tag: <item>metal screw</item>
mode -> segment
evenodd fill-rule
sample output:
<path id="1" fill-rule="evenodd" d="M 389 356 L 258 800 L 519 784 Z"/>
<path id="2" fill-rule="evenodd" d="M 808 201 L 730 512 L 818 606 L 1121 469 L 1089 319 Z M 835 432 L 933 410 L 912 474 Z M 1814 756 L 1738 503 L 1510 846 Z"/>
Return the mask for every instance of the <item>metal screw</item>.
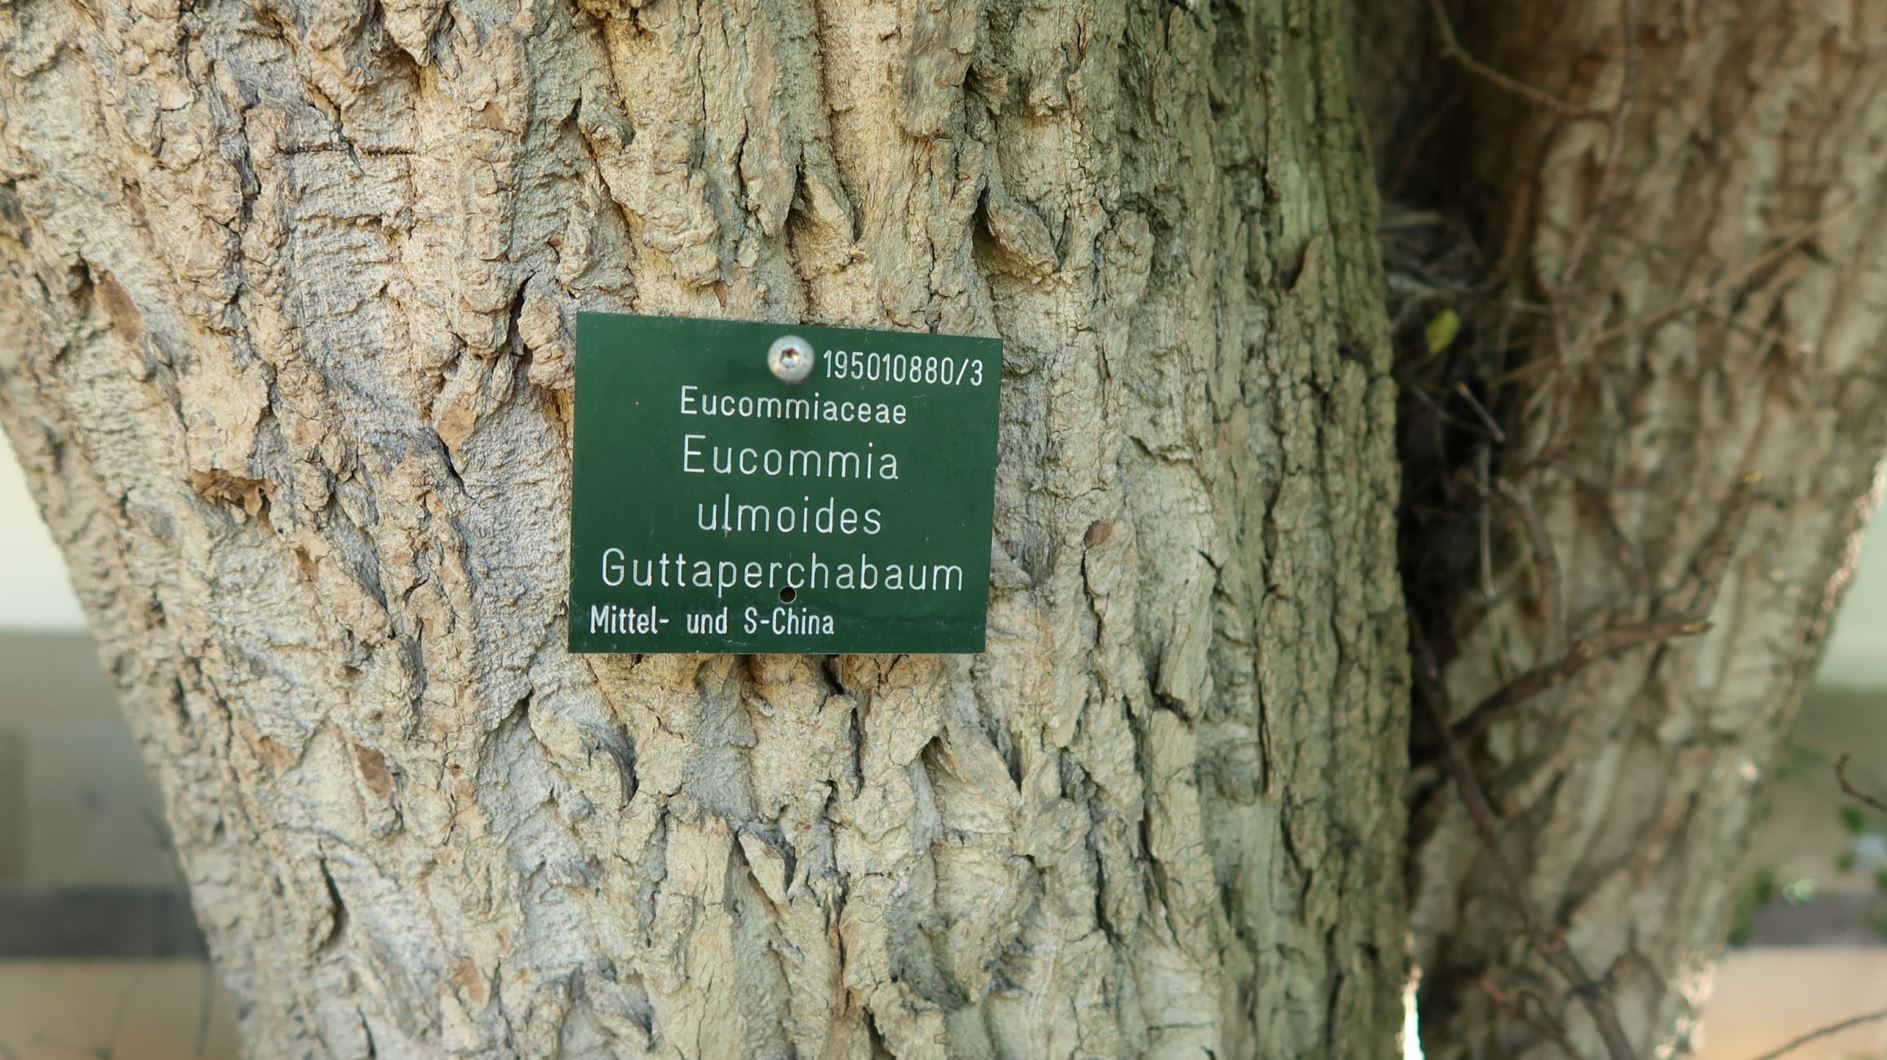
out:
<path id="1" fill-rule="evenodd" d="M 788 383 L 800 383 L 810 376 L 814 365 L 814 352 L 812 346 L 802 337 L 795 335 L 784 335 L 774 341 L 770 347 L 767 356 L 768 368 L 776 378 Z"/>

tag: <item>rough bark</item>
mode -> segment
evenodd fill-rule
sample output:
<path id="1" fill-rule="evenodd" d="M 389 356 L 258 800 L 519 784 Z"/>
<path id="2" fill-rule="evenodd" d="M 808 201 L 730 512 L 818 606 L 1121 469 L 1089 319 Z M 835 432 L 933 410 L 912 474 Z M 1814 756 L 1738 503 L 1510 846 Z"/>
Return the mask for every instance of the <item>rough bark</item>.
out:
<path id="1" fill-rule="evenodd" d="M 33 481 L 162 790 L 202 922 L 256 1054 L 1069 1055 L 1382 1056 L 1393 1047 L 1406 957 L 1400 860 L 1406 669 L 1394 550 L 1393 406 L 1363 133 L 1350 95 L 1347 23 L 1329 4 L 686 2 L 22 2 L 0 9 L 0 415 Z M 581 308 L 1002 334 L 1007 345 L 989 652 L 976 657 L 570 657 L 562 647 L 572 315 Z"/>
<path id="2" fill-rule="evenodd" d="M 1478 777 L 1499 816 L 1500 855 L 1517 867 L 1546 927 L 1615 998 L 1632 1049 L 1679 1048 L 1724 932 L 1730 886 L 1758 787 L 1812 673 L 1887 439 L 1887 386 L 1880 351 L 1887 311 L 1887 4 L 1642 2 L 1450 5 L 1467 61 L 1449 58 L 1426 4 L 1373 5 L 1414 33 L 1372 37 L 1366 55 L 1423 55 L 1433 71 L 1416 110 L 1374 95 L 1385 173 L 1399 195 L 1466 217 L 1495 281 L 1494 295 L 1456 292 L 1426 306 L 1481 304 L 1480 334 L 1463 334 L 1440 381 L 1463 381 L 1499 421 L 1498 437 L 1445 385 L 1439 401 L 1455 424 L 1414 442 L 1406 473 L 1452 498 L 1452 512 L 1411 521 L 1410 561 L 1429 569 L 1407 585 Z M 1423 1037 L 1431 1056 L 1562 1056 L 1549 1028 L 1563 1022 L 1582 1053 L 1600 1052 L 1594 1025 L 1564 975 L 1551 968 L 1445 769 L 1432 731 L 1416 733 L 1413 915 L 1422 980 Z M 1522 674 L 1558 663 L 1571 680 L 1459 722 Z M 1665 640 L 1632 626 L 1696 617 L 1711 624 L 1703 635 Z M 1568 653 L 1618 630 L 1635 648 L 1568 662 Z M 1449 152 L 1466 164 L 1434 167 Z"/>

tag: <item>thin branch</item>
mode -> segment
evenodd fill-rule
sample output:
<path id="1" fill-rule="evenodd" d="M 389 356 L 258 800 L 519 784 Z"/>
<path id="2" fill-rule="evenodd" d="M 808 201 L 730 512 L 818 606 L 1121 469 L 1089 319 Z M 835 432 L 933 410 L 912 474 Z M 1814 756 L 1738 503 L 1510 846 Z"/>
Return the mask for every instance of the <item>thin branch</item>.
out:
<path id="1" fill-rule="evenodd" d="M 1441 0 L 1429 0 L 1444 55 L 1458 62 L 1472 73 L 1509 92 L 1568 117 L 1578 119 L 1595 119 L 1603 117 L 1602 113 L 1573 105 L 1547 91 L 1514 78 L 1479 61 L 1465 50 L 1459 41 Z"/>
<path id="2" fill-rule="evenodd" d="M 1546 691 L 1565 683 L 1593 663 L 1638 646 L 1698 635 L 1711 628 L 1706 620 L 1756 501 L 1760 476 L 1752 472 L 1744 477 L 1728 502 L 1728 510 L 1698 557 L 1691 596 L 1677 616 L 1621 625 L 1578 639 L 1553 661 L 1530 669 L 1505 682 L 1450 727 L 1452 735 L 1472 743 L 1500 716 Z M 1536 557 L 1552 555 L 1544 526 L 1528 525 L 1528 534 L 1533 538 Z M 1558 606 L 1545 597 L 1558 594 L 1557 570 L 1549 580 L 1542 569 L 1542 605 Z M 1502 481 L 1500 495 L 1518 507 L 1525 523 L 1529 509 L 1521 506 L 1519 491 Z"/>
<path id="3" fill-rule="evenodd" d="M 1704 547 L 1696 562 L 1694 592 L 1683 613 L 1688 616 L 1702 620 L 1714 607 L 1716 597 L 1760 494 L 1761 472 L 1749 471 L 1740 479 L 1728 502 L 1728 509 L 1709 542 Z"/>
<path id="4" fill-rule="evenodd" d="M 1399 199 L 1409 176 L 1414 171 L 1424 145 L 1446 119 L 1450 118 L 1464 93 L 1457 86 L 1447 98 L 1431 108 L 1428 116 L 1409 136 L 1390 178 L 1383 186 L 1388 190 L 1383 196 L 1385 200 Z"/>
<path id="5" fill-rule="evenodd" d="M 1560 566 L 1552 539 L 1537 510 L 1523 491 L 1509 480 L 1502 478 L 1495 482 L 1495 492 L 1514 509 L 1527 533 L 1533 556 L 1539 584 L 1539 598 L 1546 625 L 1545 654 L 1557 655 L 1565 649 L 1565 616 L 1562 603 Z"/>
<path id="6" fill-rule="evenodd" d="M 1602 515 L 1617 551 L 1618 564 L 1631 579 L 1629 602 L 1647 602 L 1652 596 L 1650 575 L 1642 554 L 1626 528 L 1616 500 L 1611 489 L 1594 481 L 1575 468 L 1549 462 L 1542 467 L 1564 475 L 1585 495 L 1587 502 L 1595 506 Z"/>
<path id="7" fill-rule="evenodd" d="M 1569 309 L 1578 301 L 1576 286 L 1594 238 L 1606 217 L 1617 185 L 1620 166 L 1626 150 L 1631 116 L 1637 99 L 1641 61 L 1641 51 L 1638 0 L 1623 0 L 1620 42 L 1623 55 L 1623 78 L 1616 104 L 1610 112 L 1608 143 L 1588 208 L 1572 232 L 1570 246 L 1558 270 L 1552 277 L 1542 277 L 1544 298 L 1549 310 L 1549 325 L 1555 367 L 1566 368 L 1576 364 L 1575 350 L 1584 348 L 1583 338 L 1603 320 L 1604 306 L 1595 309 L 1597 316 L 1586 328 L 1574 328 Z M 1522 418 L 1533 415 L 1533 403 L 1551 398 L 1554 404 L 1545 414 L 1546 429 L 1537 451 L 1550 451 L 1570 416 L 1570 390 L 1543 384 L 1527 401 Z"/>
<path id="8" fill-rule="evenodd" d="M 1826 226 L 1845 215 L 1860 200 L 1851 199 L 1809 222 L 1768 250 L 1757 255 L 1743 265 L 1695 294 L 1600 333 L 1593 340 L 1595 345 L 1617 340 L 1638 331 L 1647 330 L 1689 313 L 1721 294 L 1748 281 L 1765 268 L 1785 257 L 1813 238 Z"/>
<path id="9" fill-rule="evenodd" d="M 1564 1054 L 1573 1060 L 1583 1060 L 1564 1029 L 1552 1016 L 1545 1003 L 1529 992 L 1520 991 L 1517 997 L 1511 999 L 1490 980 L 1484 978 L 1481 983 L 1482 990 L 1499 1009 L 1507 1013 L 1538 1036 L 1557 1045 Z M 1527 1011 L 1527 1000 L 1532 1000 L 1541 1007 L 1541 1014 L 1537 1017 Z"/>
<path id="10" fill-rule="evenodd" d="M 1847 775 L 1847 768 L 1850 756 L 1844 753 L 1836 761 L 1834 771 L 1840 790 L 1850 798 L 1883 814 L 1887 814 L 1887 801 L 1862 791 L 1851 783 Z"/>
<path id="11" fill-rule="evenodd" d="M 1887 1020 L 1887 1008 L 1877 1011 L 1858 1015 L 1842 1021 L 1825 1026 L 1794 1039 L 1775 1049 L 1760 1055 L 1754 1060 L 1777 1060 L 1803 1046 L 1865 1024 Z"/>
<path id="12" fill-rule="evenodd" d="M 1796 355 L 1812 355 L 1815 351 L 1812 344 L 1795 340 L 1779 332 L 1744 324 L 1722 310 L 1705 303 L 1697 306 L 1697 311 L 1716 320 L 1725 327 L 1754 340 L 1786 351 Z"/>
<path id="13" fill-rule="evenodd" d="M 1492 553 L 1492 537 L 1490 515 L 1491 505 L 1487 499 L 1492 495 L 1488 483 L 1490 476 L 1490 450 L 1484 447 L 1475 454 L 1478 491 L 1482 499 L 1478 514 L 1479 552 L 1481 587 L 1483 606 L 1491 609 L 1496 595 Z"/>
<path id="14" fill-rule="evenodd" d="M 1410 620 L 1416 658 L 1416 678 L 1421 691 L 1415 698 L 1421 703 L 1441 741 L 1444 761 L 1482 842 L 1482 846 L 1504 882 L 1530 940 L 1550 967 L 1565 979 L 1593 1022 L 1610 1060 L 1637 1060 L 1637 1055 L 1624 1032 L 1613 996 L 1582 965 L 1562 940 L 1552 936 L 1534 903 L 1523 877 L 1501 849 L 1498 818 L 1476 777 L 1466 752 L 1450 730 L 1447 719 L 1449 713 L 1437 663 L 1411 613 Z"/>
<path id="15" fill-rule="evenodd" d="M 1627 624 L 1576 640 L 1563 655 L 1551 662 L 1524 672 L 1497 689 L 1451 727 L 1451 735 L 1470 741 L 1479 737 L 1500 716 L 1546 691 L 1565 683 L 1592 663 L 1638 646 L 1701 634 L 1709 629 L 1709 623 L 1687 617 L 1675 620 L 1659 620 Z"/>
<path id="16" fill-rule="evenodd" d="M 1398 371 L 1396 375 L 1396 381 L 1401 393 L 1421 402 L 1434 416 L 1437 422 L 1466 432 L 1478 429 L 1481 425 L 1450 412 L 1438 402 L 1421 386 Z"/>
<path id="17" fill-rule="evenodd" d="M 1494 418 L 1475 396 L 1465 382 L 1457 382 L 1453 390 L 1469 404 L 1496 443 L 1504 444 L 1508 441 L 1505 433 Z"/>
<path id="18" fill-rule="evenodd" d="M 1610 139 L 1591 206 L 1577 232 L 1556 285 L 1563 296 L 1574 284 L 1582 267 L 1593 234 L 1601 222 L 1616 186 L 1619 167 L 1626 145 L 1629 122 L 1637 96 L 1641 63 L 1640 34 L 1637 0 L 1623 0 L 1623 22 L 1621 33 L 1624 61 L 1623 81 L 1618 103 L 1611 116 Z"/>

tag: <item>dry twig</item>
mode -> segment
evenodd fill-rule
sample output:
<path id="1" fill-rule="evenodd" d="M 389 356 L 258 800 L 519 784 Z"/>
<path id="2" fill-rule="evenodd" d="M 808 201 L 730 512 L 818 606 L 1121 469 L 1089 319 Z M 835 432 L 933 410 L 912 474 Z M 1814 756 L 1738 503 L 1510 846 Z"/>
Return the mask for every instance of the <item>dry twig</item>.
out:
<path id="1" fill-rule="evenodd" d="M 1429 0 L 1444 55 L 1455 60 L 1472 73 L 1509 92 L 1570 118 L 1581 119 L 1596 119 L 1604 117 L 1602 113 L 1586 108 L 1577 107 L 1542 89 L 1509 76 L 1479 61 L 1464 49 L 1459 41 L 1441 0 Z"/>
<path id="2" fill-rule="evenodd" d="M 1742 477 L 1727 503 L 1727 511 L 1696 560 L 1692 581 L 1692 594 L 1681 611 L 1684 616 L 1697 620 L 1705 618 L 1714 607 L 1717 594 L 1760 494 L 1761 473 L 1752 471 Z"/>
<path id="3" fill-rule="evenodd" d="M 1453 391 L 1463 399 L 1477 415 L 1491 437 L 1497 444 L 1505 444 L 1507 440 L 1505 433 L 1494 418 L 1475 396 L 1470 388 L 1463 382 L 1457 382 Z"/>
<path id="4" fill-rule="evenodd" d="M 1688 598 L 1676 616 L 1622 624 L 1579 639 L 1550 662 L 1532 668 L 1507 681 L 1451 726 L 1452 735 L 1470 742 L 1482 735 L 1499 716 L 1566 682 L 1594 662 L 1638 646 L 1698 635 L 1711 628 L 1706 620 L 1758 496 L 1759 475 L 1745 475 L 1728 502 L 1724 517 L 1699 553 Z M 1558 608 L 1558 568 L 1546 530 L 1517 488 L 1504 481 L 1498 484 L 1497 493 L 1517 508 L 1529 534 L 1541 573 L 1542 607 Z"/>
<path id="5" fill-rule="evenodd" d="M 1757 255 L 1740 267 L 1696 293 L 1598 334 L 1592 342 L 1597 345 L 1620 339 L 1636 332 L 1647 330 L 1694 311 L 1707 302 L 1749 280 L 1765 268 L 1785 257 L 1810 240 L 1826 226 L 1847 214 L 1857 200 L 1852 199 L 1814 219 L 1767 251 Z"/>
<path id="6" fill-rule="evenodd" d="M 1499 1009 L 1509 1014 L 1541 1038 L 1554 1044 L 1572 1060 L 1584 1060 L 1571 1041 L 1563 1026 L 1553 1019 L 1544 1002 L 1530 992 L 1522 991 L 1515 997 L 1510 997 L 1490 980 L 1482 979 L 1481 988 Z M 1538 1017 L 1528 1011 L 1526 1003 L 1530 1000 L 1540 1006 L 1541 1013 Z"/>
<path id="7" fill-rule="evenodd" d="M 1850 756 L 1844 753 L 1836 761 L 1834 771 L 1840 790 L 1850 798 L 1879 812 L 1887 814 L 1887 801 L 1862 791 L 1851 783 L 1847 775 L 1847 768 Z"/>
<path id="8" fill-rule="evenodd" d="M 1495 481 L 1495 493 L 1514 509 L 1528 537 L 1538 577 L 1540 606 L 1546 623 L 1545 654 L 1557 655 L 1565 649 L 1565 620 L 1561 592 L 1561 570 L 1554 544 L 1538 512 L 1527 495 L 1511 481 L 1503 478 Z"/>
<path id="9" fill-rule="evenodd" d="M 1602 220 L 1616 185 L 1618 172 L 1627 141 L 1628 126 L 1637 96 L 1641 62 L 1637 0 L 1624 0 L 1623 23 L 1621 34 L 1624 56 L 1623 82 L 1618 103 L 1611 116 L 1610 139 L 1591 206 L 1577 232 L 1556 285 L 1562 297 L 1577 279 L 1593 234 Z"/>
<path id="10" fill-rule="evenodd" d="M 1677 619 L 1631 623 L 1576 640 L 1564 654 L 1550 663 L 1523 672 L 1489 695 L 1450 728 L 1454 736 L 1471 741 L 1484 733 L 1488 727 L 1504 713 L 1569 680 L 1592 663 L 1635 647 L 1701 634 L 1710 627 L 1707 622 L 1686 617 Z"/>
<path id="11" fill-rule="evenodd" d="M 1777 1060 L 1803 1046 L 1865 1024 L 1887 1020 L 1887 1009 L 1863 1014 L 1832 1024 L 1825 1026 L 1794 1039 L 1775 1049 L 1760 1055 L 1754 1060 Z"/>
<path id="12" fill-rule="evenodd" d="M 1515 906 L 1527 938 L 1548 965 L 1563 977 L 1592 1020 L 1609 1057 L 1619 1060 L 1635 1055 L 1608 989 L 1588 973 L 1535 907 L 1522 874 L 1499 846 L 1499 819 L 1476 775 L 1463 743 L 1479 737 L 1498 716 L 1571 679 L 1594 661 L 1636 647 L 1701 633 L 1758 496 L 1759 475 L 1746 475 L 1726 504 L 1725 515 L 1699 551 L 1678 617 L 1623 624 L 1577 640 L 1554 660 L 1512 678 L 1455 723 L 1438 665 L 1411 613 L 1410 624 L 1419 701 L 1441 745 L 1441 756 L 1466 811 Z M 1534 549 L 1542 596 L 1559 596 L 1559 569 L 1549 534 L 1519 488 L 1502 479 L 1491 491 L 1516 508 Z M 1551 1041 L 1553 1030 L 1527 1019 L 1527 1026 Z M 1875 806 L 1882 805 L 1852 790 L 1843 777 L 1843 788 Z"/>
<path id="13" fill-rule="evenodd" d="M 1522 875 L 1500 847 L 1498 818 L 1475 775 L 1465 750 L 1450 730 L 1447 719 L 1450 713 L 1437 665 L 1420 632 L 1414 614 L 1409 617 L 1415 649 L 1417 678 L 1422 693 L 1414 697 L 1422 703 L 1442 744 L 1443 759 L 1480 838 L 1485 854 L 1492 860 L 1515 905 L 1530 943 L 1567 983 L 1592 1020 L 1610 1060 L 1636 1060 L 1636 1054 L 1624 1032 L 1614 998 L 1602 983 L 1592 977 L 1560 938 L 1554 937 L 1535 905 Z"/>

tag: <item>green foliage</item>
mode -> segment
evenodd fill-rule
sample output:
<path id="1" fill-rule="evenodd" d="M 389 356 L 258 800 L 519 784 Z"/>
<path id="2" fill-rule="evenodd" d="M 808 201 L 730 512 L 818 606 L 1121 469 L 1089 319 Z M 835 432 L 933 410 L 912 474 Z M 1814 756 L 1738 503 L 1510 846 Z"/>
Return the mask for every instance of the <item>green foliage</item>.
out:
<path id="1" fill-rule="evenodd" d="M 1756 916 L 1774 902 L 1778 891 L 1776 874 L 1772 868 L 1765 867 L 1756 871 L 1750 880 L 1737 894 L 1733 906 L 1727 944 L 1734 948 L 1741 948 L 1748 944 Z"/>
<path id="2" fill-rule="evenodd" d="M 1727 941 L 1732 948 L 1749 946 L 1756 921 L 1764 911 L 1779 901 L 1799 906 L 1815 900 L 1819 885 L 1815 878 L 1783 878 L 1772 865 L 1756 869 L 1734 895 Z M 1883 830 L 1882 816 L 1845 799 L 1834 809 L 1843 836 L 1842 849 L 1830 852 L 1830 863 L 1835 873 L 1843 875 L 1863 871 L 1870 873 L 1875 893 L 1887 897 L 1887 867 L 1863 866 L 1857 855 L 1855 839 Z M 1770 782 L 1807 782 L 1813 784 L 1819 799 L 1833 762 L 1829 755 L 1811 747 L 1791 744 L 1781 748 L 1770 771 Z M 1875 899 L 1859 925 L 1887 942 L 1887 900 Z M 1773 801 L 1765 796 L 1756 810 L 1760 818 L 1770 809 Z"/>
<path id="3" fill-rule="evenodd" d="M 1839 807 L 1838 812 L 1839 818 L 1844 829 L 1851 836 L 1861 835 L 1866 829 L 1866 814 L 1857 806 L 1848 804 Z"/>
<path id="4" fill-rule="evenodd" d="M 1825 753 L 1815 748 L 1797 744 L 1790 744 L 1781 749 L 1770 774 L 1771 781 L 1779 782 L 1787 781 L 1803 776 L 1816 777 L 1825 775 L 1831 767 L 1831 761 Z"/>
<path id="5" fill-rule="evenodd" d="M 1430 354 L 1439 354 L 1447 350 L 1453 343 L 1460 332 L 1461 319 L 1453 308 L 1445 308 L 1429 320 L 1425 330 L 1425 343 Z"/>

